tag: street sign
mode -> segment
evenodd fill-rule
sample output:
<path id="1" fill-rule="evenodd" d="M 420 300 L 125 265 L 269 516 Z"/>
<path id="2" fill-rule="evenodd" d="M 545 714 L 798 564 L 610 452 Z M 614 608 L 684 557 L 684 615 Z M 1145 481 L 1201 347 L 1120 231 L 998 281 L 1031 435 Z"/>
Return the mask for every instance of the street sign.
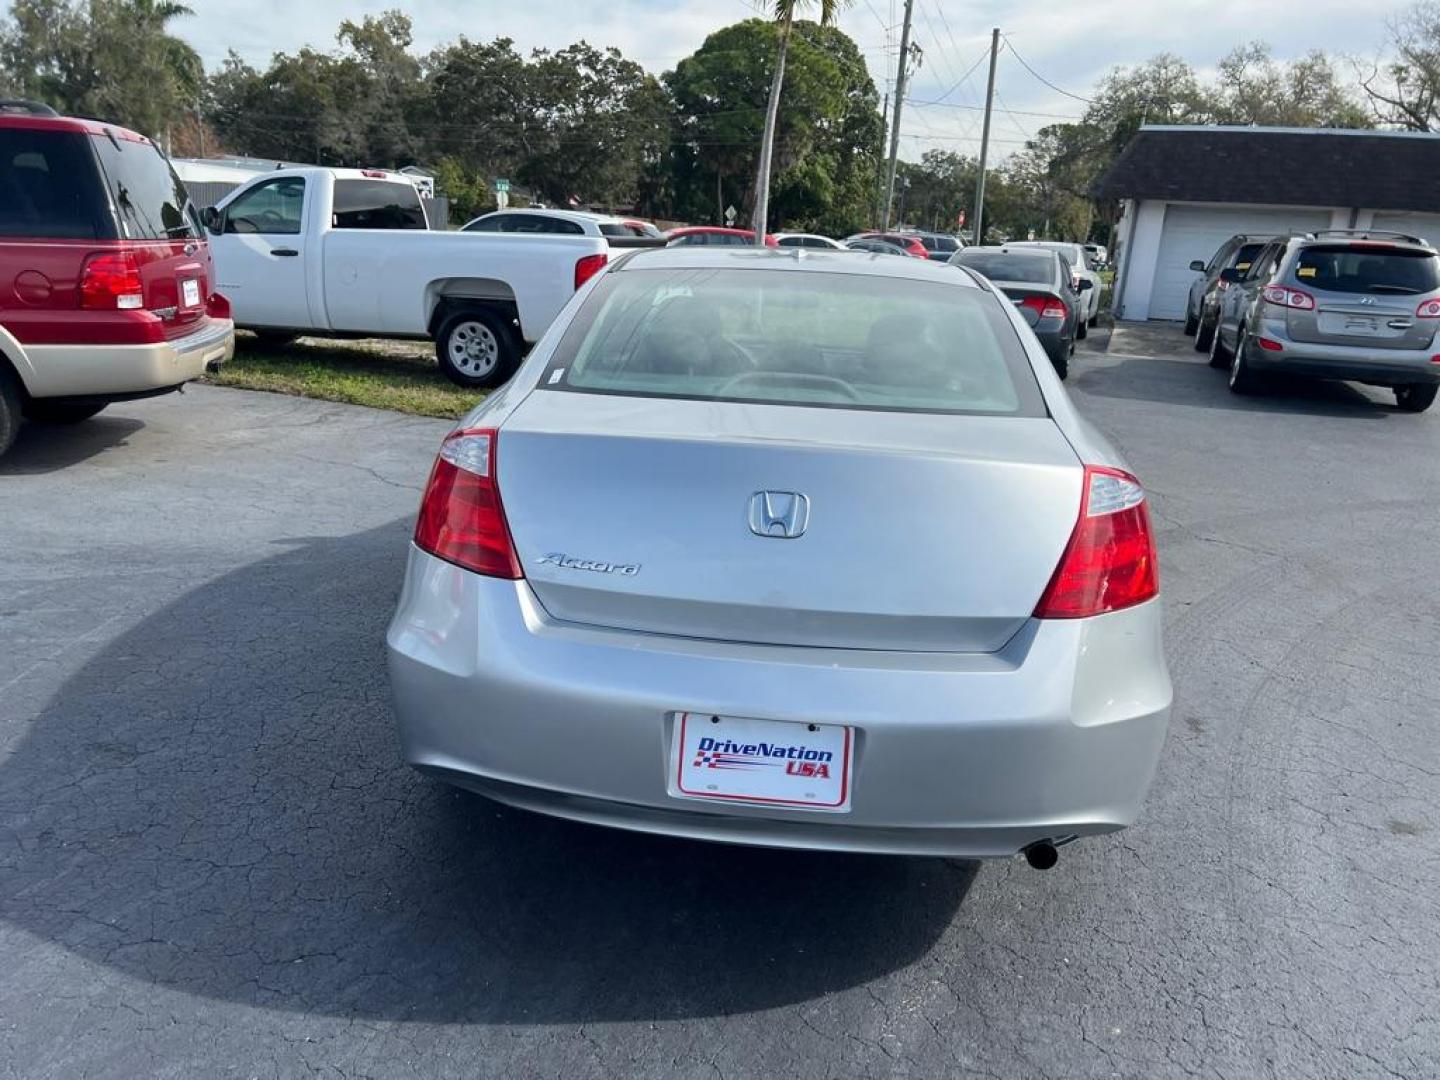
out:
<path id="1" fill-rule="evenodd" d="M 963 229 L 966 224 L 966 211 L 962 208 L 957 215 L 957 227 Z"/>
<path id="2" fill-rule="evenodd" d="M 510 181 L 507 179 L 497 179 L 493 182 L 496 193 L 507 193 L 510 189 Z"/>
<path id="3" fill-rule="evenodd" d="M 738 213 L 737 209 L 731 204 L 725 209 L 725 219 L 727 226 L 733 226 Z"/>

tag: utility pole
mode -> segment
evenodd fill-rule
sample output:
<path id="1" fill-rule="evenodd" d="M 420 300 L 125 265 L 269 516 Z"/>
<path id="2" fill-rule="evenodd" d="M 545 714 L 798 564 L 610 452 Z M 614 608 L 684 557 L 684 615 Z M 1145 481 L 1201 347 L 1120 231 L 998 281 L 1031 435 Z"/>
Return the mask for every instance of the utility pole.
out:
<path id="1" fill-rule="evenodd" d="M 987 161 L 995 89 L 996 71 L 1000 38 L 1000 28 L 993 28 L 986 99 L 983 124 L 978 176 L 974 212 L 974 227 L 973 242 L 977 247 L 983 243 L 984 198 L 985 194 Z"/>
<path id="2" fill-rule="evenodd" d="M 886 140 L 885 131 L 889 123 L 889 91 L 884 95 L 884 103 L 882 107 L 882 124 L 877 157 L 877 161 L 882 163 L 886 161 Z M 877 183 L 875 193 L 876 200 L 871 221 L 877 223 L 881 221 L 881 203 L 885 193 L 885 174 L 883 169 L 877 169 Z"/>
<path id="3" fill-rule="evenodd" d="M 901 114 L 905 91 L 914 0 L 906 0 L 904 15 L 895 93 L 894 111 L 892 115 L 891 137 L 885 202 L 882 219 L 882 229 L 889 229 L 896 174 Z"/>

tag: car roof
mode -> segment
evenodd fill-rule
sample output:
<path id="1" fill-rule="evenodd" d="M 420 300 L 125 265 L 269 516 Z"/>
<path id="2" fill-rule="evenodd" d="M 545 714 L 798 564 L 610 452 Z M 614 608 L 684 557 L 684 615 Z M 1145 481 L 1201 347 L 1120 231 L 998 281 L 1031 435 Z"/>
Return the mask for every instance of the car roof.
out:
<path id="1" fill-rule="evenodd" d="M 141 134 L 121 126 L 87 118 L 60 116 L 48 116 L 0 111 L 0 129 L 20 129 L 80 133 L 95 135 L 112 134 L 118 139 L 151 145 L 152 140 Z"/>
<path id="2" fill-rule="evenodd" d="M 640 269 L 667 270 L 731 269 L 758 269 L 805 273 L 833 273 L 929 281 L 965 287 L 977 287 L 969 277 L 942 263 L 912 258 L 900 259 L 887 255 L 800 248 L 720 247 L 687 246 L 638 250 L 611 265 L 611 273 Z"/>
<path id="3" fill-rule="evenodd" d="M 1016 250 L 1022 242 L 1012 244 L 1000 245 L 974 246 L 965 248 L 957 252 L 955 256 L 962 256 L 974 254 L 1007 254 L 1032 258 L 1054 258 L 1058 257 L 1057 253 L 1050 249 L 1033 245 Z"/>
<path id="4" fill-rule="evenodd" d="M 527 216 L 547 216 L 581 222 L 609 223 L 623 221 L 619 218 L 587 211 L 579 211 L 566 209 L 530 207 L 526 208 L 511 208 L 499 209 L 480 215 L 475 220 L 502 214 L 509 214 Z"/>
<path id="5" fill-rule="evenodd" d="M 736 228 L 715 226 L 703 226 L 683 226 L 674 228 L 668 231 L 667 236 L 691 235 L 703 233 L 731 235 L 754 235 L 752 230 Z"/>

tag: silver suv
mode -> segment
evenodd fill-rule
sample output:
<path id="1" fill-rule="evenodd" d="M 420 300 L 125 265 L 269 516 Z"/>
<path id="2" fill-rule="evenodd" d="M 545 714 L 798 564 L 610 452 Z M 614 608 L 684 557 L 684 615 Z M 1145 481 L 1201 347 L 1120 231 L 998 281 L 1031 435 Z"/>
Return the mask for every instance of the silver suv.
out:
<path id="1" fill-rule="evenodd" d="M 1401 410 L 1421 413 L 1433 403 L 1440 388 L 1440 361 L 1434 339 L 1440 324 L 1440 254 L 1425 240 L 1399 233 L 1355 230 L 1328 230 L 1305 235 L 1277 237 L 1266 242 L 1247 270 L 1225 269 L 1220 278 L 1230 286 L 1223 291 L 1210 357 L 1212 366 L 1229 368 L 1230 389 L 1241 394 L 1258 390 L 1266 372 L 1282 372 L 1308 377 L 1350 380 L 1393 388 Z"/>

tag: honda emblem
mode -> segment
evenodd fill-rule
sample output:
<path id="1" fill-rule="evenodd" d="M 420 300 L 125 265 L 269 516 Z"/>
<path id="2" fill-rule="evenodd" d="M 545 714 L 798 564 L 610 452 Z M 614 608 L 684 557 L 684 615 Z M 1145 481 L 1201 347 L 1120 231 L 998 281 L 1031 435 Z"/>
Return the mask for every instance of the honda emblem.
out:
<path id="1" fill-rule="evenodd" d="M 754 535 L 770 538 L 794 539 L 803 535 L 808 524 L 809 500 L 805 495 L 796 492 L 760 491 L 751 496 L 749 508 L 749 526 Z"/>

